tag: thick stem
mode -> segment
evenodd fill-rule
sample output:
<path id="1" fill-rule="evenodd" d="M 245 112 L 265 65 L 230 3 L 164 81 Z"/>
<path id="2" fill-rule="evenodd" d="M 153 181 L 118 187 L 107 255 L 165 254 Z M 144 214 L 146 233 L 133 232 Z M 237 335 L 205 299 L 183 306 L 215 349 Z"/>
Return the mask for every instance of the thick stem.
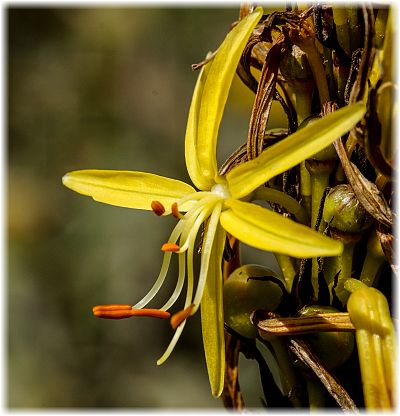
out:
<path id="1" fill-rule="evenodd" d="M 351 277 L 352 267 L 353 261 L 354 247 L 355 245 L 351 243 L 347 243 L 349 244 L 344 244 L 344 247 L 343 252 L 341 256 L 339 256 L 340 260 L 340 265 L 341 273 L 339 278 L 340 280 L 345 279 L 347 279 Z"/>
<path id="2" fill-rule="evenodd" d="M 329 185 L 329 181 L 330 175 L 334 167 L 335 160 L 318 160 L 310 159 L 306 161 L 306 167 L 310 173 L 311 179 L 312 202 L 311 207 L 311 227 L 317 231 L 322 232 L 325 228 L 326 225 L 322 218 L 317 228 L 317 222 L 319 218 L 322 198 L 325 190 Z M 311 280 L 315 295 L 318 294 L 319 289 L 318 280 L 318 263 L 317 258 L 312 258 L 312 273 Z"/>
<path id="3" fill-rule="evenodd" d="M 330 48 L 324 47 L 323 50 L 323 56 L 325 63 L 325 73 L 329 80 L 329 87 L 328 85 L 330 97 L 332 97 L 333 100 L 336 95 L 336 91 L 337 89 L 335 81 L 334 72 L 333 66 L 332 51 Z"/>
<path id="4" fill-rule="evenodd" d="M 312 202 L 311 209 L 311 227 L 315 229 L 320 209 L 321 201 L 325 190 L 329 185 L 329 173 L 324 172 L 319 174 L 313 173 L 311 175 Z M 318 280 L 318 262 L 317 258 L 312 258 L 312 276 L 311 278 L 314 291 L 315 294 L 318 294 L 319 287 Z M 323 220 L 321 220 L 317 231 L 323 230 L 325 228 L 325 224 Z"/>
<path id="5" fill-rule="evenodd" d="M 368 286 L 373 286 L 379 270 L 382 265 L 386 260 L 386 257 L 384 253 L 379 239 L 375 231 L 373 231 L 370 236 L 368 242 L 367 247 L 367 251 L 362 270 L 360 276 L 361 281 Z"/>
<path id="6" fill-rule="evenodd" d="M 292 288 L 294 279 L 297 273 L 292 260 L 290 256 L 279 253 L 274 253 L 275 257 L 282 272 L 285 281 L 287 286 L 288 292 L 290 293 Z"/>
<path id="7" fill-rule="evenodd" d="M 333 258 L 329 258 L 327 262 L 324 275 L 331 288 L 333 284 L 334 276 L 340 271 L 338 282 L 335 292 L 337 297 L 344 306 L 349 298 L 349 293 L 345 288 L 345 283 L 351 276 L 353 265 L 353 257 L 355 244 L 359 241 L 362 235 L 361 233 L 352 233 L 340 231 L 336 229 L 331 229 L 331 237 L 338 240 L 342 241 L 344 249 L 341 255 Z"/>
<path id="8" fill-rule="evenodd" d="M 308 216 L 309 218 L 311 214 L 311 179 L 310 174 L 307 169 L 305 165 L 305 161 L 303 161 L 300 165 L 300 190 L 301 196 L 302 198 L 301 203 L 305 210 Z"/>
<path id="9" fill-rule="evenodd" d="M 315 228 L 317 221 L 319 213 L 322 198 L 325 190 L 329 185 L 329 180 L 330 172 L 324 172 L 320 173 L 312 173 L 311 176 L 312 203 L 311 208 L 312 208 L 311 213 L 311 227 Z M 321 221 L 317 231 L 323 230 L 325 227 L 324 221 Z"/>
<path id="10" fill-rule="evenodd" d="M 297 115 L 298 125 L 299 125 L 307 118 L 311 115 L 312 103 L 312 92 L 314 84 L 313 82 L 303 82 L 299 81 L 295 83 L 292 83 L 291 88 L 294 98 L 296 111 Z"/>
<path id="11" fill-rule="evenodd" d="M 334 5 L 332 8 L 334 20 L 336 27 L 336 31 L 338 42 L 342 48 L 347 54 L 347 55 L 351 56 L 350 39 L 347 9 L 342 6 L 344 5 Z"/>
<path id="12" fill-rule="evenodd" d="M 285 396 L 287 396 L 292 403 L 294 407 L 302 407 L 302 404 L 299 398 L 294 393 L 300 390 L 299 381 L 297 378 L 292 362 L 289 357 L 288 352 L 285 341 L 276 337 L 271 337 L 269 341 L 273 348 L 279 369 L 283 392 Z"/>
<path id="13" fill-rule="evenodd" d="M 325 407 L 325 389 L 318 380 L 307 378 L 307 387 L 309 402 L 309 407 L 311 411 L 315 411 L 320 410 Z"/>
<path id="14" fill-rule="evenodd" d="M 307 48 L 306 55 L 312 71 L 318 90 L 320 101 L 321 108 L 324 103 L 330 101 L 329 95 L 329 91 L 325 73 L 321 58 L 315 46 L 311 48 Z"/>
<path id="15" fill-rule="evenodd" d="M 352 243 L 345 243 L 342 255 L 328 259 L 326 263 L 326 267 L 324 271 L 324 276 L 326 280 L 328 285 L 333 286 L 334 276 L 340 271 L 338 280 L 338 284 L 336 287 L 335 293 L 338 298 L 343 305 L 347 302 L 349 295 L 348 291 L 344 289 L 344 282 L 349 278 L 351 278 L 351 274 L 353 262 L 354 244 Z"/>
<path id="16" fill-rule="evenodd" d="M 345 103 L 344 99 L 344 95 L 346 84 L 349 74 L 349 69 L 339 63 L 334 65 L 334 74 L 337 86 L 338 103 L 340 107 L 343 107 Z"/>

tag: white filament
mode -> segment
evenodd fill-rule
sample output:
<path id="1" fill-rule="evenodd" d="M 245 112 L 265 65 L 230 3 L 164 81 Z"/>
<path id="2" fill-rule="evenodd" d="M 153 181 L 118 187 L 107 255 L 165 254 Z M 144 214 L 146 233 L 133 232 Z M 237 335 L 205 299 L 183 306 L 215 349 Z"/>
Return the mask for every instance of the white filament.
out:
<path id="1" fill-rule="evenodd" d="M 187 196 L 178 201 L 178 207 L 192 200 L 194 204 L 179 221 L 173 230 L 167 242 L 175 244 L 179 240 L 180 249 L 178 253 L 179 259 L 179 271 L 176 286 L 171 296 L 160 310 L 167 310 L 174 304 L 181 294 L 185 282 L 185 278 L 187 274 L 187 285 L 184 309 L 194 304 L 191 314 L 196 312 L 200 304 L 203 294 L 209 269 L 210 257 L 223 204 L 222 200 L 229 197 L 228 188 L 223 184 L 216 184 L 210 192 L 198 192 Z M 132 308 L 138 309 L 142 308 L 148 304 L 157 294 L 164 282 L 169 269 L 172 252 L 165 252 L 159 275 L 147 295 Z M 194 274 L 193 259 L 196 237 L 201 225 L 209 219 L 203 245 L 199 277 L 195 295 L 193 299 L 194 281 Z M 159 366 L 165 362 L 172 352 L 182 333 L 187 320 L 184 320 L 177 328 L 166 350 L 157 362 Z"/>
<path id="2" fill-rule="evenodd" d="M 193 303 L 195 305 L 192 311 L 192 315 L 196 312 L 200 304 L 202 298 L 207 277 L 209 268 L 209 264 L 212 247 L 221 212 L 222 208 L 222 202 L 218 202 L 214 208 L 209 221 L 205 238 L 204 243 L 202 249 L 202 253 L 200 271 L 199 279 L 197 288 Z"/>
<path id="3" fill-rule="evenodd" d="M 132 307 L 135 309 L 140 309 L 147 305 L 154 297 L 157 294 L 163 283 L 167 274 L 169 268 L 172 252 L 165 252 L 163 259 L 162 265 L 158 276 L 155 282 L 149 292 L 137 303 Z M 184 225 L 180 220 L 173 230 L 168 241 L 172 243 L 176 243 L 182 231 Z"/>

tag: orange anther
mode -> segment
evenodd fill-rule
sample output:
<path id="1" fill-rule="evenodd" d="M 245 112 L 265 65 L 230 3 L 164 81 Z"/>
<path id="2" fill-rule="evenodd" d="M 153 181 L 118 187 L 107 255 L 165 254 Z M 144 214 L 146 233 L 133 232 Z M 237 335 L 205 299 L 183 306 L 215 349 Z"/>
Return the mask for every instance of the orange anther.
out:
<path id="1" fill-rule="evenodd" d="M 169 312 L 158 309 L 133 309 L 132 311 L 132 315 L 135 316 L 144 316 L 158 318 L 162 319 L 166 319 L 170 317 L 170 313 Z"/>
<path id="2" fill-rule="evenodd" d="M 191 304 L 186 308 L 176 313 L 171 317 L 170 322 L 171 325 L 174 330 L 186 319 L 189 317 L 195 305 Z"/>
<path id="3" fill-rule="evenodd" d="M 165 252 L 177 252 L 181 249 L 180 248 L 177 244 L 173 243 L 166 243 L 162 245 L 161 250 Z"/>
<path id="4" fill-rule="evenodd" d="M 144 316 L 156 318 L 166 319 L 170 317 L 170 312 L 164 311 L 157 309 L 132 309 L 132 306 L 123 304 L 122 305 L 116 304 L 111 304 L 109 305 L 101 305 L 93 307 L 93 313 L 96 317 L 108 319 L 120 319 L 129 318 L 133 316 Z"/>
<path id="5" fill-rule="evenodd" d="M 132 308 L 132 306 L 131 305 L 123 304 L 110 304 L 106 305 L 98 305 L 93 307 L 93 313 L 99 311 L 103 311 L 122 310 L 131 310 Z"/>
<path id="6" fill-rule="evenodd" d="M 159 216 L 163 215 L 165 212 L 165 208 L 161 202 L 155 200 L 151 202 L 151 207 L 154 213 Z"/>
<path id="7" fill-rule="evenodd" d="M 107 319 L 122 319 L 131 317 L 133 314 L 132 306 L 126 305 L 110 304 L 112 305 L 101 305 L 93 307 L 93 314 L 97 317 Z"/>
<path id="8" fill-rule="evenodd" d="M 180 219 L 184 216 L 179 212 L 178 208 L 178 204 L 176 202 L 171 205 L 171 211 L 173 216 L 177 219 Z"/>

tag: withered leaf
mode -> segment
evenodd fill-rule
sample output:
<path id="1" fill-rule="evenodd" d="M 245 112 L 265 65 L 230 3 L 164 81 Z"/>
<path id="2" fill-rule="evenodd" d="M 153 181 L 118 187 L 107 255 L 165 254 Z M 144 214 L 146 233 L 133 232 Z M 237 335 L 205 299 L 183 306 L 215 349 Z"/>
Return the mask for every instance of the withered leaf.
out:
<path id="1" fill-rule="evenodd" d="M 263 148 L 264 135 L 269 117 L 270 111 L 275 94 L 275 87 L 277 78 L 279 58 L 284 41 L 284 37 L 280 37 L 278 41 L 273 45 L 269 51 L 262 69 L 261 76 L 251 116 L 248 134 L 247 145 L 248 159 L 254 159 L 262 152 Z"/>
<path id="2" fill-rule="evenodd" d="M 393 223 L 392 212 L 382 194 L 374 183 L 365 178 L 357 167 L 357 166 L 350 162 L 342 142 L 341 139 L 337 139 L 334 143 L 337 152 L 347 178 L 357 198 L 367 212 L 374 218 L 381 223 L 389 227 L 391 227 Z"/>
<path id="3" fill-rule="evenodd" d="M 303 340 L 296 338 L 292 338 L 289 343 L 289 348 L 301 361 L 312 369 L 312 370 L 320 380 L 330 394 L 344 411 L 358 412 L 356 405 L 347 392 L 335 378 L 326 368 L 319 358 L 314 353 L 309 345 Z"/>

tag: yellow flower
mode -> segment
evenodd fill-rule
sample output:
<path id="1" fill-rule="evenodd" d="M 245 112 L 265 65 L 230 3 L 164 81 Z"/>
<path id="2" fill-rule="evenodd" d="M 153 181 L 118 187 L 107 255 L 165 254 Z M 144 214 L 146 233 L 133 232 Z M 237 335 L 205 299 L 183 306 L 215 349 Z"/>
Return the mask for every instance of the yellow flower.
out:
<path id="1" fill-rule="evenodd" d="M 243 199 L 250 200 L 254 191 L 273 177 L 285 171 L 321 150 L 352 128 L 363 116 L 365 109 L 361 103 L 342 109 L 299 131 L 264 151 L 259 157 L 234 168 L 225 177 L 218 174 L 216 158 L 216 148 L 218 131 L 229 90 L 240 56 L 250 35 L 264 12 L 259 6 L 254 12 L 241 21 L 230 31 L 213 59 L 202 68 L 196 84 L 189 113 L 185 142 L 185 155 L 188 172 L 198 192 L 191 186 L 180 181 L 144 172 L 85 170 L 68 173 L 63 178 L 64 185 L 97 201 L 123 207 L 152 210 L 159 215 L 172 214 L 179 219 L 166 244 L 162 248 L 165 253 L 160 273 L 153 286 L 146 296 L 134 306 L 132 310 L 142 309 L 154 298 L 165 280 L 173 252 L 177 253 L 179 264 L 179 275 L 176 287 L 169 300 L 160 309 L 165 312 L 177 301 L 186 280 L 186 296 L 183 310 L 172 318 L 173 327 L 177 327 L 169 346 L 157 363 L 161 364 L 168 358 L 181 334 L 188 316 L 193 314 L 201 307 L 202 331 L 207 366 L 213 395 L 220 396 L 223 386 L 225 357 L 222 300 L 222 257 L 227 232 L 249 245 L 260 249 L 283 253 L 299 258 L 340 255 L 342 248 L 341 244 L 285 217 Z M 203 223 L 206 227 L 202 243 L 200 268 L 196 289 L 193 266 L 194 248 L 197 234 Z M 118 315 L 118 305 L 110 305 L 111 311 L 106 307 L 96 307 L 96 316 L 124 318 L 138 313 L 129 312 L 129 306 L 121 305 L 121 316 Z M 151 308 L 149 315 L 158 317 Z"/>

